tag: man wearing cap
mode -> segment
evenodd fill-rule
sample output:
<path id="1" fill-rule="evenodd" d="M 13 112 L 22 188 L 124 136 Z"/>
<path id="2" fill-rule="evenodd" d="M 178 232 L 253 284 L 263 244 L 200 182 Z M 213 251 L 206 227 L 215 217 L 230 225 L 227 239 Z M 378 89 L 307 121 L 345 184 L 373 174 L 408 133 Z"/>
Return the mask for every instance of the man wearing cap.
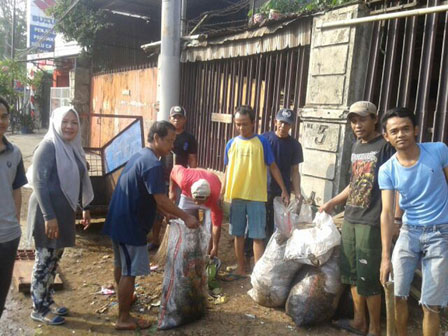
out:
<path id="1" fill-rule="evenodd" d="M 223 216 L 220 204 L 220 199 L 221 183 L 218 177 L 213 172 L 198 168 L 186 168 L 180 165 L 175 165 L 172 170 L 170 176 L 170 199 L 175 198 L 176 194 L 175 187 L 180 188 L 181 192 L 179 207 L 188 213 L 195 210 L 205 208 L 211 210 L 212 228 L 212 238 L 209 251 L 211 257 L 217 256 L 220 237 L 222 220 Z"/>
<path id="2" fill-rule="evenodd" d="M 185 131 L 186 117 L 186 112 L 184 108 L 180 106 L 173 106 L 170 110 L 170 122 L 175 126 L 176 137 L 172 151 L 175 154 L 174 159 L 172 153 L 162 158 L 162 160 L 164 167 L 164 178 L 168 186 L 170 178 L 169 177 L 174 164 L 181 165 L 186 168 L 188 167 L 193 168 L 197 168 L 197 143 L 195 137 L 191 134 Z M 160 233 L 162 226 L 163 217 L 159 214 L 154 224 L 152 232 L 152 239 L 148 246 L 148 250 L 154 250 L 158 248 L 160 244 Z M 180 191 L 178 191 L 175 201 L 178 203 Z"/>
<path id="3" fill-rule="evenodd" d="M 350 106 L 348 118 L 357 140 L 352 146 L 351 165 L 351 176 L 349 185 L 340 193 L 322 206 L 318 211 L 331 213 L 336 205 L 345 204 L 344 222 L 342 226 L 342 240 L 340 266 L 342 283 L 351 285 L 351 289 L 354 305 L 354 320 L 342 319 L 334 322 L 335 326 L 360 335 L 381 336 L 380 318 L 381 302 L 381 285 L 379 281 L 379 271 L 381 259 L 381 235 L 380 230 L 381 194 L 378 184 L 378 173 L 380 166 L 384 163 L 396 152 L 377 130 L 378 119 L 376 105 L 366 101 L 359 101 Z"/>
<path id="4" fill-rule="evenodd" d="M 289 109 L 280 109 L 276 116 L 275 131 L 266 132 L 262 135 L 268 140 L 271 145 L 275 161 L 280 171 L 286 188 L 288 193 L 293 192 L 296 198 L 301 198 L 299 165 L 303 160 L 303 153 L 301 144 L 294 138 L 290 136 L 289 132 L 295 120 L 295 112 Z M 281 189 L 275 180 L 269 173 L 268 178 L 268 200 L 266 206 L 266 212 L 267 216 L 266 223 L 266 238 L 268 241 L 274 230 L 274 220 L 273 199 L 278 196 L 281 196 Z"/>
<path id="5" fill-rule="evenodd" d="M 176 138 L 173 150 L 175 154 L 175 160 L 174 164 L 181 165 L 185 167 L 196 168 L 197 166 L 197 143 L 195 137 L 191 134 L 185 131 L 186 117 L 186 112 L 184 108 L 180 106 L 173 106 L 170 110 L 170 122 L 175 126 L 176 130 Z"/>

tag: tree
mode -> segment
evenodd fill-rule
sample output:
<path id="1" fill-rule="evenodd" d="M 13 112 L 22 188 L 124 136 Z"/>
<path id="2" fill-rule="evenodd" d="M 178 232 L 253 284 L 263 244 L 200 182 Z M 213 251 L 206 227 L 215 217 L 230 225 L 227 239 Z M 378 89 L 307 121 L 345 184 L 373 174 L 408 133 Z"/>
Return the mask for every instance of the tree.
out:
<path id="1" fill-rule="evenodd" d="M 10 57 L 11 53 L 11 43 L 12 27 L 14 3 L 14 0 L 0 0 L 0 58 Z M 25 49 L 27 44 L 26 37 L 27 28 L 26 27 L 26 0 L 16 0 L 16 5 L 15 12 L 16 10 L 15 33 L 15 49 Z"/>
<path id="2" fill-rule="evenodd" d="M 72 10 L 67 13 L 67 11 L 74 2 L 71 0 L 57 0 L 56 4 L 48 10 L 49 14 L 57 20 L 61 19 L 60 23 L 56 27 L 56 31 L 62 33 L 67 40 L 75 40 L 81 46 L 85 47 L 87 51 L 91 51 L 94 47 L 96 34 L 101 30 L 110 26 L 112 24 L 107 22 L 105 11 L 99 9 L 94 6 L 94 2 L 90 0 L 79 0 L 79 1 Z"/>

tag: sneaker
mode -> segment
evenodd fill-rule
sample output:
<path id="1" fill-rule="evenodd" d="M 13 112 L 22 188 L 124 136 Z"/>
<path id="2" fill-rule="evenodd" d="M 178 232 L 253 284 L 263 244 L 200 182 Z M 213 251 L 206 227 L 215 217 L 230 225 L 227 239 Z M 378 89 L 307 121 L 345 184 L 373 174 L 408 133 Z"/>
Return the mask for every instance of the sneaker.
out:
<path id="1" fill-rule="evenodd" d="M 43 314 L 35 311 L 32 312 L 30 316 L 32 320 L 45 323 L 48 325 L 60 325 L 65 323 L 65 318 L 62 317 L 58 315 L 53 314 L 49 309 L 47 312 Z"/>
<path id="2" fill-rule="evenodd" d="M 54 303 L 50 305 L 50 310 L 53 314 L 61 316 L 66 316 L 68 313 L 68 308 L 64 307 L 65 306 L 60 306 L 55 303 Z"/>

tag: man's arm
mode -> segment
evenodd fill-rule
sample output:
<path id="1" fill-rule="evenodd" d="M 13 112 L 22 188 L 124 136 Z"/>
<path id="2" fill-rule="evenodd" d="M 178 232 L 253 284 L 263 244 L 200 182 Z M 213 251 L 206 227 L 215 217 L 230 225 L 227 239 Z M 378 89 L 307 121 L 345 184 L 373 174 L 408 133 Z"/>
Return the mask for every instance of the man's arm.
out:
<path id="1" fill-rule="evenodd" d="M 169 198 L 174 204 L 176 201 L 177 196 L 176 189 L 177 185 L 172 176 L 170 174 L 169 191 Z"/>
<path id="2" fill-rule="evenodd" d="M 301 194 L 300 183 L 301 179 L 299 171 L 299 166 L 300 165 L 296 164 L 292 166 L 291 167 L 291 179 L 295 197 L 298 198 L 302 197 L 301 196 Z"/>
<path id="3" fill-rule="evenodd" d="M 224 193 L 225 195 L 227 181 L 226 180 L 228 166 L 226 166 L 225 169 L 224 174 L 223 181 L 221 185 L 221 188 L 220 197 L 222 201 L 224 198 Z"/>
<path id="4" fill-rule="evenodd" d="M 197 168 L 197 154 L 188 154 L 188 164 L 190 168 Z"/>
<path id="5" fill-rule="evenodd" d="M 380 280 L 383 285 L 388 281 L 388 275 L 392 272 L 391 255 L 392 238 L 394 230 L 394 211 L 395 213 L 394 202 L 395 194 L 393 190 L 381 190 L 382 200 L 381 225 L 382 258 L 381 260 L 380 275 Z"/>
<path id="6" fill-rule="evenodd" d="M 21 205 L 22 201 L 22 197 L 21 188 L 18 188 L 13 190 L 13 197 L 15 205 L 16 211 L 16 216 L 19 223 L 20 221 Z"/>
<path id="7" fill-rule="evenodd" d="M 170 201 L 168 197 L 164 194 L 153 194 L 153 195 L 158 207 L 164 212 L 172 215 L 181 219 L 185 222 L 186 226 L 190 228 L 197 228 L 200 224 L 197 219 L 193 216 L 188 214 L 180 209 Z"/>
<path id="8" fill-rule="evenodd" d="M 269 167 L 272 176 L 279 186 L 281 188 L 282 192 L 281 196 L 284 203 L 288 204 L 289 202 L 289 196 L 287 191 L 280 171 L 276 163 L 274 161 Z"/>
<path id="9" fill-rule="evenodd" d="M 336 205 L 344 204 L 348 198 L 350 191 L 350 185 L 348 185 L 344 190 L 330 200 L 324 204 L 319 208 L 319 212 L 323 212 L 324 211 L 327 213 L 331 213 Z"/>

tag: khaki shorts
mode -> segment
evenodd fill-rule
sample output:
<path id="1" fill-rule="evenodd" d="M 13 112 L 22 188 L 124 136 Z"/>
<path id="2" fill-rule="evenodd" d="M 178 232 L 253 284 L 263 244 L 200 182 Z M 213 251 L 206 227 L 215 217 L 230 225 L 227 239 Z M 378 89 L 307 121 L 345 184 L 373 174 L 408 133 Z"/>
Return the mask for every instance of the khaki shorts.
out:
<path id="1" fill-rule="evenodd" d="M 381 285 L 379 279 L 379 274 L 381 259 L 381 240 L 380 227 L 376 227 L 363 224 L 353 224 L 344 220 L 342 228 L 342 240 L 340 266 L 341 278 L 342 283 L 351 285 L 357 287 L 358 294 L 365 297 L 381 294 Z"/>

